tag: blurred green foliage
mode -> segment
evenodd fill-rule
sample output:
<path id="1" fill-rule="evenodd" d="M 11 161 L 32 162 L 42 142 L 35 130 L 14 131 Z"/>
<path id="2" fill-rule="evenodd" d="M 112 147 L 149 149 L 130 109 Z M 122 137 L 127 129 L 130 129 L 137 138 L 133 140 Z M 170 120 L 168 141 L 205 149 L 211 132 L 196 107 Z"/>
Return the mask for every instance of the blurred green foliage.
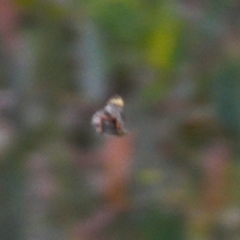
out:
<path id="1" fill-rule="evenodd" d="M 239 212 L 239 153 L 238 149 L 240 130 L 239 60 L 240 54 L 239 1 L 218 1 L 212 0 L 207 2 L 154 0 L 62 1 L 15 0 L 8 8 L 10 18 L 1 13 L 0 21 L 5 23 L 5 28 L 1 28 L 0 67 L 2 74 L 0 81 L 2 97 L 6 89 L 14 94 L 12 98 L 4 97 L 0 98 L 0 192 L 2 196 L 0 200 L 0 239 L 85 239 L 83 235 L 76 233 L 82 226 L 99 226 L 92 220 L 100 208 L 106 218 L 112 215 L 105 211 L 106 203 L 102 193 L 112 182 L 107 182 L 106 178 L 110 171 L 104 164 L 103 156 L 107 149 L 104 138 L 94 135 L 89 123 L 93 113 L 112 93 L 123 93 L 131 120 L 130 124 L 135 142 L 134 153 L 130 158 L 135 160 L 131 171 L 131 179 L 125 182 L 131 208 L 112 219 L 96 236 L 89 230 L 90 239 L 126 239 L 175 240 L 216 239 L 221 234 L 228 239 L 234 239 L 240 228 L 239 216 L 232 214 L 232 208 Z M 86 82 L 97 87 L 101 81 L 103 90 L 100 101 L 94 101 L 93 91 L 86 89 Z M 85 68 L 95 70 L 104 66 L 104 79 L 98 82 L 97 70 L 83 75 Z M 91 61 L 99 57 L 101 64 Z M 84 55 L 86 48 L 91 48 L 87 52 L 91 57 Z"/>

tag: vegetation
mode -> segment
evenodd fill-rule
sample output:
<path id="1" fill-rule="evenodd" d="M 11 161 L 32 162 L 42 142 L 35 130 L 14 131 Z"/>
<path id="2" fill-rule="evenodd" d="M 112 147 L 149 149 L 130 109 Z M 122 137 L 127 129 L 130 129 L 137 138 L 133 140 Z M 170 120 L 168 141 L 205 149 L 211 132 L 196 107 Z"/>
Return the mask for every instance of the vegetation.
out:
<path id="1" fill-rule="evenodd" d="M 238 1 L 216 0 L 201 2 L 193 1 L 117 0 L 101 1 L 97 0 L 75 1 L 0 0 L 0 213 L 0 240 L 16 239 L 59 240 L 64 239 L 99 240 L 103 239 L 178 240 L 238 239 L 240 234 L 239 175 L 240 100 L 240 59 L 239 5 Z M 123 137 L 97 135 L 91 125 L 91 118 L 94 112 L 103 107 L 109 97 L 117 93 L 125 99 L 128 135 Z"/>

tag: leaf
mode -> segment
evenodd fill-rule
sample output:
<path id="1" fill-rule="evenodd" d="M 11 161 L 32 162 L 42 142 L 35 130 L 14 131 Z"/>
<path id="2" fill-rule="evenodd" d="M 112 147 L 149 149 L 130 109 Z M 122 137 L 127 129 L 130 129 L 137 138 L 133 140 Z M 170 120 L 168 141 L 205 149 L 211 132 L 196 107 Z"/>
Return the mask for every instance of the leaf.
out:
<path id="1" fill-rule="evenodd" d="M 179 18 L 170 12 L 166 12 L 166 9 L 164 8 L 161 15 L 161 19 L 158 20 L 159 22 L 153 31 L 149 38 L 149 47 L 147 53 L 147 58 L 150 64 L 156 68 L 167 69 L 171 67 L 174 62 L 174 55 L 177 49 L 179 37 L 181 30 L 181 21 L 179 21 Z"/>

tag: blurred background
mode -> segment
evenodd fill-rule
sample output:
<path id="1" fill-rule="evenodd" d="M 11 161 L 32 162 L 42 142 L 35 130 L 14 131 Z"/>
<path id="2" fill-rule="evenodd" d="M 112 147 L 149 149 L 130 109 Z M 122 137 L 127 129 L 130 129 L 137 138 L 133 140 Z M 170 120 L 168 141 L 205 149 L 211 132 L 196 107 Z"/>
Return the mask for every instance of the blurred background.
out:
<path id="1" fill-rule="evenodd" d="M 0 240 L 133 240 L 240 240 L 240 166 L 239 162 L 240 118 L 240 4 L 238 0 L 210 0 L 206 1 L 190 0 L 87 0 L 0 0 Z M 119 94 L 125 99 L 128 135 L 121 137 L 97 135 L 91 124 L 92 114 L 104 105 L 113 94 Z"/>

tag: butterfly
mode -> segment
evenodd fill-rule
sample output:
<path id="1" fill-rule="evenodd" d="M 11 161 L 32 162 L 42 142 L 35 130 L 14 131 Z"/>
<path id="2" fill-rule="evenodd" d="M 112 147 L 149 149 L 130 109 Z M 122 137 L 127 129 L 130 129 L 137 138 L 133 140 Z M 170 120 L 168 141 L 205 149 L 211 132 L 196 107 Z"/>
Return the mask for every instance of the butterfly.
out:
<path id="1" fill-rule="evenodd" d="M 122 98 L 118 95 L 115 95 L 109 99 L 105 107 L 96 112 L 92 117 L 92 121 L 91 122 L 95 129 L 97 133 L 121 136 L 127 134 L 127 130 L 125 129 L 124 122 L 125 117 L 124 116 L 124 102 Z"/>

